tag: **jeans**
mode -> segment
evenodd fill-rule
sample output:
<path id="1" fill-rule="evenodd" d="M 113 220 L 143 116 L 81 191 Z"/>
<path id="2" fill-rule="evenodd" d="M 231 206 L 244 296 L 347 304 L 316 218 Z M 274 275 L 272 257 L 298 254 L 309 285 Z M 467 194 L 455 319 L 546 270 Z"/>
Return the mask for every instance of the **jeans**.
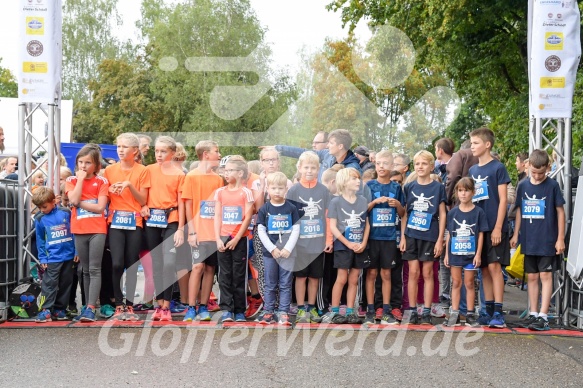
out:
<path id="1" fill-rule="evenodd" d="M 264 294 L 264 311 L 275 311 L 276 303 L 277 290 L 279 286 L 279 296 L 278 311 L 283 312 L 289 312 L 292 295 L 292 286 L 293 272 L 286 270 L 278 264 L 276 260 L 270 257 L 267 257 L 264 252 L 263 262 L 264 260 L 264 275 L 265 279 Z M 284 261 L 288 259 L 280 259 Z"/>

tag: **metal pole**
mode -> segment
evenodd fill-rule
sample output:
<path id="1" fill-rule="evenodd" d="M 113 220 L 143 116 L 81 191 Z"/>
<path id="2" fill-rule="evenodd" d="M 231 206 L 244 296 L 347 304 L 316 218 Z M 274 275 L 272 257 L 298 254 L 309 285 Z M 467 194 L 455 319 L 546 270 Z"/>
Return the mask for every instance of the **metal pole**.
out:
<path id="1" fill-rule="evenodd" d="M 24 212 L 18 211 L 18 218 L 17 228 L 18 244 L 17 262 L 18 266 L 17 271 L 18 280 L 24 278 L 24 238 L 23 240 L 24 232 L 24 226 L 26 221 Z M 25 152 L 25 148 L 24 148 L 26 139 L 25 126 L 26 112 L 27 114 L 26 104 L 23 103 L 18 106 L 19 112 L 18 141 L 18 152 L 20 164 L 24 167 L 24 163 L 23 163 Z M 20 207 L 24 206 L 25 193 L 24 188 L 25 175 L 23 170 L 20 170 L 18 176 L 18 202 Z"/>
<path id="2" fill-rule="evenodd" d="M 48 182 L 47 186 L 51 187 L 55 190 L 55 185 L 56 181 L 55 178 L 56 160 L 59 160 L 54 156 L 55 146 L 54 126 L 55 122 L 55 106 L 51 104 L 48 107 L 48 146 Z M 57 191 L 54 192 L 57 194 Z"/>

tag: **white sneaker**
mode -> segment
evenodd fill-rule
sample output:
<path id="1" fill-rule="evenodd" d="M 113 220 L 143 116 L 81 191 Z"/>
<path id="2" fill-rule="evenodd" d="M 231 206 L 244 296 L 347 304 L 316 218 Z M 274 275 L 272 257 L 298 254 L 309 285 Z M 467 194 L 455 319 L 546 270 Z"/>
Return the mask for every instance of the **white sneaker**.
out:
<path id="1" fill-rule="evenodd" d="M 439 318 L 442 318 L 446 316 L 446 314 L 444 308 L 438 303 L 433 303 L 431 309 L 431 316 Z"/>

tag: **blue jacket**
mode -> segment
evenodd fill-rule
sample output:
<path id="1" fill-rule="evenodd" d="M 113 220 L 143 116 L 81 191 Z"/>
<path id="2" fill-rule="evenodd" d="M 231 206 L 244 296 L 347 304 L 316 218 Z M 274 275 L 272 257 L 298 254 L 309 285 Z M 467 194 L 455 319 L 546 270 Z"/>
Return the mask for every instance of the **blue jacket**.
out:
<path id="1" fill-rule="evenodd" d="M 318 181 L 321 182 L 322 173 L 337 163 L 336 158 L 330 154 L 328 149 L 316 151 L 290 146 L 277 145 L 275 147 L 277 151 L 281 153 L 281 155 L 294 158 L 299 158 L 302 153 L 306 151 L 312 151 L 319 155 L 320 163 L 320 169 L 318 175 Z M 350 167 L 355 168 L 358 172 L 362 174 L 362 171 L 360 166 L 360 162 L 350 149 L 348 151 L 345 158 L 341 163 L 346 167 Z"/>
<path id="2" fill-rule="evenodd" d="M 37 243 L 38 257 L 41 264 L 57 263 L 72 260 L 75 255 L 75 247 L 73 234 L 71 232 L 71 210 L 60 207 L 55 207 L 49 214 L 38 213 L 35 217 L 35 223 Z"/>

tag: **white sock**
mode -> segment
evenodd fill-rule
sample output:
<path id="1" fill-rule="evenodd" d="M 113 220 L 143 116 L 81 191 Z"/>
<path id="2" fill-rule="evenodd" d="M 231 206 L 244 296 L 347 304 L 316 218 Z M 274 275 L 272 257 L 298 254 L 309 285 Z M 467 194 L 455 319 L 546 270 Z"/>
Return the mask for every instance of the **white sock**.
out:
<path id="1" fill-rule="evenodd" d="M 528 314 L 531 316 L 537 317 L 540 315 L 536 312 L 532 312 L 532 311 Z"/>
<path id="2" fill-rule="evenodd" d="M 548 315 L 544 313 L 540 313 L 537 315 L 545 320 L 548 320 L 547 317 L 548 319 Z"/>

